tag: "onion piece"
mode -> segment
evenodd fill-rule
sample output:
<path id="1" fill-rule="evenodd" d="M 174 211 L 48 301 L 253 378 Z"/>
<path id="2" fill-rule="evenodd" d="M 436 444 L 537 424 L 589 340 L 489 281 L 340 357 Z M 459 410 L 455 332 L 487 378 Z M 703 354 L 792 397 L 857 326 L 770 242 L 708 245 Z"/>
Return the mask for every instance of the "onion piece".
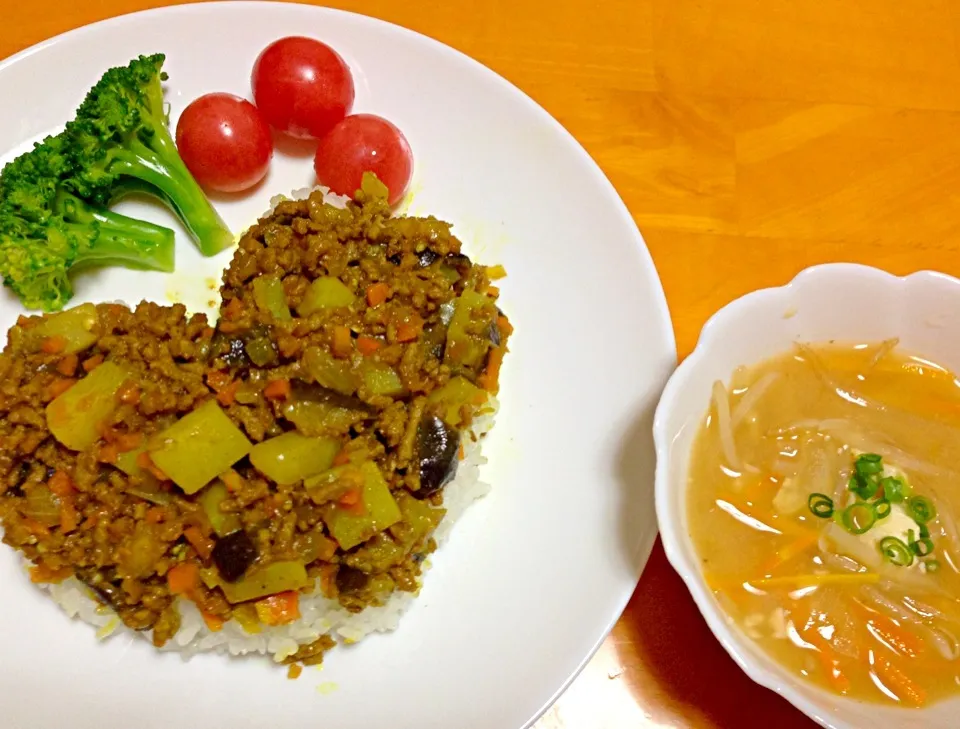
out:
<path id="1" fill-rule="evenodd" d="M 717 420 L 719 436 L 724 456 L 729 466 L 738 472 L 742 472 L 742 466 L 736 448 L 732 428 L 728 394 L 722 382 L 718 380 L 714 383 L 712 392 L 714 404 L 717 410 Z"/>
<path id="2" fill-rule="evenodd" d="M 781 377 L 780 373 L 773 372 L 767 374 L 751 386 L 748 390 L 741 398 L 731 413 L 731 427 L 735 429 L 756 405 L 769 388 Z"/>

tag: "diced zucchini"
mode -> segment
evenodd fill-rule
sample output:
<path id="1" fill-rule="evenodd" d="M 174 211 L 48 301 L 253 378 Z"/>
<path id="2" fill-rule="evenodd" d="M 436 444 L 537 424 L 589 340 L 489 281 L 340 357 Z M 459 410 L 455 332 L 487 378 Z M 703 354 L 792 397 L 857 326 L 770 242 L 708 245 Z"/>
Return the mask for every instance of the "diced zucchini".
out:
<path id="1" fill-rule="evenodd" d="M 229 603 L 234 604 L 257 599 L 282 592 L 299 590 L 310 584 L 304 564 L 299 561 L 276 562 L 248 573 L 234 583 L 220 581 L 219 585 Z"/>
<path id="2" fill-rule="evenodd" d="M 282 282 L 277 277 L 264 274 L 255 279 L 253 283 L 254 300 L 260 309 L 272 315 L 275 319 L 283 321 L 292 319 Z"/>
<path id="3" fill-rule="evenodd" d="M 326 434 L 337 435 L 345 434 L 353 425 L 369 417 L 366 412 L 342 407 L 329 403 L 310 401 L 295 401 L 285 405 L 283 409 L 284 417 L 295 425 L 300 433 L 310 436 L 317 436 Z"/>
<path id="4" fill-rule="evenodd" d="M 142 476 L 143 470 L 138 461 L 141 454 L 147 450 L 147 443 L 145 442 L 133 450 L 124 452 L 119 454 L 114 465 L 120 470 L 130 476 Z"/>
<path id="5" fill-rule="evenodd" d="M 352 306 L 356 297 L 350 289 L 338 279 L 333 277 L 322 277 L 313 281 L 308 288 L 297 310 L 300 316 L 305 317 L 322 309 L 329 308 L 340 308 Z"/>
<path id="6" fill-rule="evenodd" d="M 245 341 L 245 351 L 248 357 L 253 364 L 259 367 L 265 367 L 274 364 L 277 359 L 277 352 L 275 347 L 269 336 L 265 333 L 250 338 Z"/>
<path id="7" fill-rule="evenodd" d="M 460 427 L 463 421 L 463 409 L 465 405 L 475 410 L 487 402 L 488 394 L 465 378 L 457 376 L 450 379 L 445 385 L 431 393 L 428 399 L 428 405 L 436 405 L 440 408 L 438 414 L 448 426 L 455 428 Z"/>
<path id="8" fill-rule="evenodd" d="M 221 511 L 220 504 L 229 497 L 227 486 L 219 478 L 203 490 L 199 495 L 198 499 L 210 524 L 218 536 L 224 536 L 240 529 L 243 525 L 237 513 Z"/>
<path id="9" fill-rule="evenodd" d="M 348 550 L 395 524 L 401 519 L 401 512 L 381 472 L 375 463 L 367 461 L 359 467 L 363 476 L 361 499 L 362 508 L 344 507 L 337 504 L 329 504 L 325 507 L 324 520 L 331 535 L 335 538 L 342 549 Z"/>
<path id="10" fill-rule="evenodd" d="M 337 440 L 319 437 L 309 437 L 296 432 L 288 432 L 260 443 L 253 447 L 249 455 L 251 463 L 262 473 L 277 483 L 283 485 L 289 485 L 328 470 L 332 465 L 340 446 Z"/>
<path id="11" fill-rule="evenodd" d="M 444 363 L 454 368 L 476 371 L 483 365 L 487 354 L 491 346 L 490 332 L 496 321 L 498 314 L 495 301 L 489 297 L 469 289 L 463 292 L 456 302 L 454 313 L 449 325 L 444 356 Z"/>
<path id="12" fill-rule="evenodd" d="M 362 362 L 362 374 L 365 387 L 371 395 L 397 396 L 403 394 L 405 389 L 397 372 L 387 364 L 369 360 Z"/>
<path id="13" fill-rule="evenodd" d="M 92 346 L 98 341 L 99 318 L 95 304 L 86 303 L 47 317 L 39 324 L 28 332 L 32 344 L 37 347 L 41 346 L 43 340 L 53 337 L 60 337 L 65 343 L 65 347 L 62 351 L 63 354 L 71 354 L 80 352 Z"/>
<path id="14" fill-rule="evenodd" d="M 253 446 L 240 429 L 231 421 L 214 400 L 210 400 L 169 427 L 153 438 L 149 447 L 150 456 L 154 463 L 187 494 L 194 494 L 250 452 Z"/>
<path id="15" fill-rule="evenodd" d="M 89 448 L 100 438 L 100 425 L 114 413 L 119 404 L 115 396 L 129 376 L 125 369 L 113 362 L 104 362 L 65 392 L 52 401 L 46 408 L 46 419 L 50 431 L 58 441 L 72 450 L 81 451 Z"/>
<path id="16" fill-rule="evenodd" d="M 358 389 L 359 383 L 350 362 L 336 359 L 327 351 L 318 347 L 310 347 L 305 352 L 303 361 L 308 373 L 322 386 L 344 395 L 352 395 Z"/>

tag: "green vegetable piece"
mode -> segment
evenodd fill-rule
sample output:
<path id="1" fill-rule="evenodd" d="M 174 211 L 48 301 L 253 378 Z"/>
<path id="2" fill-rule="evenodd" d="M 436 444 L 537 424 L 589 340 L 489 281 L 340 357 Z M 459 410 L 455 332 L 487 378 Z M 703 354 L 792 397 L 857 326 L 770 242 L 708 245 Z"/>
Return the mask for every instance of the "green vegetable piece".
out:
<path id="1" fill-rule="evenodd" d="M 873 507 L 878 520 L 883 519 L 889 516 L 892 510 L 891 502 L 885 498 L 881 498 L 872 503 Z"/>
<path id="2" fill-rule="evenodd" d="M 0 275 L 27 308 L 54 311 L 61 310 L 73 295 L 72 272 L 82 267 L 114 266 L 170 272 L 174 270 L 175 243 L 173 230 L 114 213 L 107 209 L 108 200 L 81 199 L 77 194 L 77 174 L 80 168 L 71 158 L 71 142 L 62 134 L 48 138 L 4 167 L 0 177 Z"/>
<path id="3" fill-rule="evenodd" d="M 296 432 L 289 432 L 265 441 L 253 447 L 249 455 L 251 463 L 262 473 L 277 483 L 283 485 L 289 485 L 323 472 L 331 468 L 334 459 L 340 448 L 339 441 L 327 438 L 309 437 Z"/>
<path id="4" fill-rule="evenodd" d="M 131 192 L 151 194 L 169 207 L 182 221 L 203 255 L 214 255 L 234 243 L 234 237 L 192 176 L 179 155 L 168 125 L 167 105 L 163 97 L 162 82 L 167 76 L 161 71 L 165 58 L 162 54 L 134 58 L 128 65 L 109 69 L 89 92 L 64 132 L 64 153 L 71 165 L 70 186 L 80 197 L 105 205 Z"/>
<path id="5" fill-rule="evenodd" d="M 444 362 L 453 368 L 475 371 L 482 367 L 492 343 L 490 333 L 497 319 L 498 312 L 494 300 L 473 290 L 465 290 L 457 300 L 447 333 Z"/>
<path id="6" fill-rule="evenodd" d="M 252 445 L 240 429 L 228 418 L 215 401 L 210 400 L 163 431 L 151 441 L 149 450 L 152 461 L 187 494 L 194 494 L 250 452 Z"/>
<path id="7" fill-rule="evenodd" d="M 902 503 L 910 492 L 902 479 L 895 477 L 886 477 L 880 480 L 880 484 L 883 489 L 885 498 L 892 504 Z"/>
<path id="8" fill-rule="evenodd" d="M 253 283 L 254 300 L 260 309 L 270 314 L 277 320 L 284 321 L 292 319 L 282 282 L 277 277 L 264 274 L 255 279 Z"/>
<path id="9" fill-rule="evenodd" d="M 84 451 L 94 445 L 100 437 L 100 426 L 118 408 L 117 393 L 129 376 L 126 370 L 114 363 L 108 361 L 100 365 L 65 392 L 52 401 L 46 408 L 46 417 L 49 430 L 60 443 L 74 451 Z"/>
<path id="10" fill-rule="evenodd" d="M 367 360 L 362 363 L 362 373 L 364 385 L 370 394 L 394 397 L 405 393 L 405 388 L 397 372 L 387 364 L 371 360 Z"/>
<path id="11" fill-rule="evenodd" d="M 95 305 L 86 303 L 47 317 L 38 325 L 32 329 L 28 330 L 28 335 L 36 348 L 42 346 L 43 340 L 53 337 L 60 337 L 65 343 L 64 354 L 73 354 L 81 352 L 93 346 L 99 338 L 99 316 Z"/>
<path id="12" fill-rule="evenodd" d="M 820 493 L 812 493 L 808 499 L 808 509 L 816 516 L 822 518 L 828 518 L 832 516 L 834 512 L 834 504 L 832 499 L 824 494 Z"/>
<path id="13" fill-rule="evenodd" d="M 365 412 L 342 407 L 329 403 L 310 401 L 288 402 L 283 409 L 284 417 L 296 426 L 299 432 L 308 436 L 317 436 L 326 434 L 339 435 L 344 434 L 354 425 L 369 417 Z"/>
<path id="14" fill-rule="evenodd" d="M 240 529 L 242 524 L 238 514 L 231 512 L 225 512 L 220 509 L 221 503 L 229 497 L 229 492 L 223 481 L 217 479 L 200 492 L 198 499 L 211 525 L 218 536 L 224 536 Z"/>
<path id="15" fill-rule="evenodd" d="M 318 347 L 310 347 L 305 351 L 303 361 L 305 368 L 318 384 L 341 394 L 350 395 L 355 393 L 359 385 L 358 377 L 354 372 L 350 362 L 336 359 L 327 351 Z"/>
<path id="16" fill-rule="evenodd" d="M 259 367 L 265 367 L 274 363 L 277 359 L 277 352 L 269 336 L 263 335 L 254 337 L 245 343 L 245 350 L 248 357 L 253 364 Z"/>
<path id="17" fill-rule="evenodd" d="M 350 307 L 354 302 L 356 297 L 350 289 L 338 279 L 333 277 L 322 277 L 313 281 L 308 288 L 297 310 L 299 316 L 306 317 L 322 309 Z"/>
<path id="18" fill-rule="evenodd" d="M 877 520 L 877 515 L 872 505 L 864 502 L 858 502 L 849 506 L 841 513 L 840 518 L 841 524 L 851 533 L 857 535 L 865 533 L 874 525 Z"/>
<path id="19" fill-rule="evenodd" d="M 368 461 L 359 466 L 363 479 L 360 503 L 355 507 L 347 507 L 336 504 L 329 504 L 325 507 L 324 520 L 331 535 L 335 538 L 342 549 L 347 550 L 363 542 L 401 520 L 402 516 L 399 508 L 389 489 L 388 485 L 379 469 L 375 463 Z"/>
<path id="20" fill-rule="evenodd" d="M 282 592 L 299 590 L 308 586 L 311 582 L 306 573 L 305 565 L 299 561 L 282 561 L 273 563 L 248 573 L 232 584 L 219 580 L 219 585 L 229 603 L 235 604 L 261 598 Z"/>
<path id="21" fill-rule="evenodd" d="M 912 496 L 907 500 L 906 509 L 911 518 L 919 524 L 923 524 L 935 518 L 937 513 L 937 509 L 931 500 L 923 496 Z"/>
<path id="22" fill-rule="evenodd" d="M 488 397 L 487 393 L 463 377 L 458 376 L 451 379 L 443 386 L 431 393 L 428 399 L 428 404 L 440 406 L 439 415 L 447 425 L 453 428 L 459 428 L 463 422 L 463 408 L 468 407 L 474 410 L 487 403 Z"/>
<path id="23" fill-rule="evenodd" d="M 880 540 L 879 545 L 880 550 L 888 561 L 897 566 L 909 566 L 913 563 L 914 557 L 912 552 L 908 545 L 898 538 L 891 536 L 887 536 Z"/>

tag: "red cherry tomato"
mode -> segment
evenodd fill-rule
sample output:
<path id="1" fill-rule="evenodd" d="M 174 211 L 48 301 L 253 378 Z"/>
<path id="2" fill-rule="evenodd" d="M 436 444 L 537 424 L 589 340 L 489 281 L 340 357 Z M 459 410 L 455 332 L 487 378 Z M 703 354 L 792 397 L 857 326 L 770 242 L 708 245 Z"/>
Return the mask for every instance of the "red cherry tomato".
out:
<path id="1" fill-rule="evenodd" d="M 253 186 L 265 176 L 273 153 L 273 145 L 269 127 L 255 106 L 243 99 L 226 93 L 211 93 L 198 98 L 185 109 L 177 124 L 176 141 L 181 158 L 199 183 L 209 189 L 224 192 L 238 192 Z"/>
<path id="2" fill-rule="evenodd" d="M 274 42 L 262 51 L 255 64 L 252 75 L 252 84 L 255 103 L 269 123 L 278 130 L 298 138 L 320 138 L 351 111 L 355 94 L 354 85 L 349 69 L 343 60 L 332 48 L 314 39 L 302 37 L 287 37 Z"/>
<path id="3" fill-rule="evenodd" d="M 372 172 L 388 187 L 391 206 L 400 200 L 407 188 L 412 174 L 413 160 L 411 149 L 405 137 L 395 125 L 377 115 L 359 114 L 346 117 L 319 141 L 314 165 L 318 180 L 337 194 L 351 196 L 360 188 L 363 172 Z"/>

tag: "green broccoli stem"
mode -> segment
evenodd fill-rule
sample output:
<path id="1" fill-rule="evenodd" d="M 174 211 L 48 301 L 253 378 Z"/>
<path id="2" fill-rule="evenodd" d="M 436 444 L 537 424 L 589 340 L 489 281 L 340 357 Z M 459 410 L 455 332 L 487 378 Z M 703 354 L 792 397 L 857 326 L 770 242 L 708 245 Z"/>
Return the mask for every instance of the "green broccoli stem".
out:
<path id="1" fill-rule="evenodd" d="M 110 166 L 110 172 L 134 178 L 148 185 L 143 191 L 156 190 L 159 198 L 172 207 L 187 228 L 202 253 L 207 256 L 215 255 L 234 243 L 234 236 L 213 207 L 182 161 L 171 138 L 165 128 L 156 128 L 149 147 L 138 139 L 132 140 L 125 148 L 114 153 Z"/>
<path id="2" fill-rule="evenodd" d="M 91 205 L 71 194 L 60 191 L 57 204 L 67 224 L 73 224 L 78 233 L 86 226 L 96 225 L 97 235 L 93 242 L 93 248 L 83 256 L 84 260 L 102 260 L 102 265 L 108 265 L 112 262 L 125 267 L 160 271 L 169 273 L 175 271 L 175 234 L 171 229 L 122 215 L 103 208 Z"/>

